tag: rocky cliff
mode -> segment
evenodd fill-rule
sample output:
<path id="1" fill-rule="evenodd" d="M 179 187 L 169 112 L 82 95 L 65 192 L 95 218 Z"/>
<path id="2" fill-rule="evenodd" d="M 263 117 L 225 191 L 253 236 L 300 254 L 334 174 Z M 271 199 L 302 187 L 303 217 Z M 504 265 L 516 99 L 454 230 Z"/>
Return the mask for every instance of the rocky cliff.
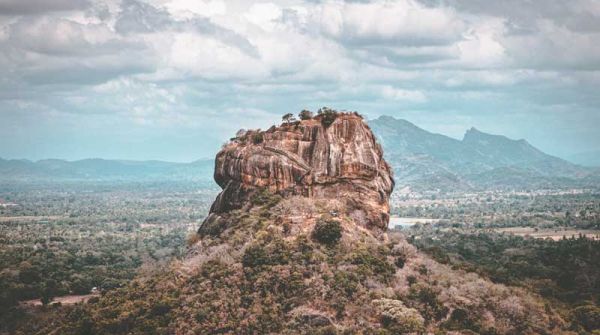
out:
<path id="1" fill-rule="evenodd" d="M 219 214 L 243 207 L 257 190 L 265 189 L 285 197 L 295 195 L 318 199 L 338 199 L 343 202 L 346 214 L 367 228 L 385 230 L 389 219 L 389 197 L 393 189 L 394 184 L 390 167 L 383 158 L 383 153 L 372 132 L 361 116 L 356 113 L 337 113 L 331 112 L 328 116 L 320 115 L 304 120 L 285 123 L 279 126 L 274 126 L 265 131 L 241 131 L 216 155 L 215 180 L 223 189 L 212 206 L 210 214 L 200 229 L 200 233 L 219 219 Z"/>
<path id="2" fill-rule="evenodd" d="M 217 154 L 215 178 L 223 189 L 198 233 L 189 236 L 186 256 L 151 274 L 141 275 L 125 287 L 108 291 L 94 302 L 68 310 L 49 309 L 57 315 L 40 330 L 17 332 L 21 334 L 230 334 L 243 335 L 266 334 L 507 334 L 573 334 L 561 331 L 568 325 L 538 297 L 522 289 L 495 284 L 477 275 L 439 263 L 422 254 L 399 233 L 385 231 L 388 215 L 388 198 L 393 187 L 390 171 L 369 128 L 358 114 L 341 114 L 326 110 L 316 117 L 302 116 L 305 120 L 287 123 L 264 131 L 241 131 Z"/>

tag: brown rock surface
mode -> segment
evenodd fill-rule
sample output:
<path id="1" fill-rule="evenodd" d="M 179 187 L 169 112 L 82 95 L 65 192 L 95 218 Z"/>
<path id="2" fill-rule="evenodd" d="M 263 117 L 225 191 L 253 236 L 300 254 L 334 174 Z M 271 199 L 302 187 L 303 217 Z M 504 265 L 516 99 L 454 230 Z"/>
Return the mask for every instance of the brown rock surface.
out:
<path id="1" fill-rule="evenodd" d="M 382 150 L 368 126 L 357 113 L 338 113 L 336 118 L 329 126 L 325 126 L 321 116 L 275 127 L 263 132 L 257 131 L 243 132 L 223 147 L 216 157 L 214 178 L 223 190 L 218 196 L 211 208 L 211 214 L 206 221 L 216 221 L 215 216 L 230 210 L 243 207 L 256 190 L 265 189 L 283 196 L 298 195 L 318 199 L 341 199 L 346 205 L 348 215 L 359 218 L 366 227 L 385 230 L 389 220 L 389 198 L 394 186 L 391 169 L 384 159 Z"/>

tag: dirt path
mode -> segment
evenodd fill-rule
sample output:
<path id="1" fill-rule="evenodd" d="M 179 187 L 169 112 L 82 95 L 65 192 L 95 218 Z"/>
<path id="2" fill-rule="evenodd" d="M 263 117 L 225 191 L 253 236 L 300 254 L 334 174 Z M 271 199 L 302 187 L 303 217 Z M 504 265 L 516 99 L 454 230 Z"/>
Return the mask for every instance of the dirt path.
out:
<path id="1" fill-rule="evenodd" d="M 89 294 L 87 295 L 69 295 L 65 296 L 57 297 L 52 300 L 50 304 L 56 303 L 60 303 L 64 305 L 69 305 L 78 303 L 83 302 L 83 303 L 87 302 L 90 298 L 99 296 L 99 294 Z M 34 299 L 32 300 L 22 301 L 21 304 L 28 306 L 41 306 L 42 304 L 40 299 Z"/>

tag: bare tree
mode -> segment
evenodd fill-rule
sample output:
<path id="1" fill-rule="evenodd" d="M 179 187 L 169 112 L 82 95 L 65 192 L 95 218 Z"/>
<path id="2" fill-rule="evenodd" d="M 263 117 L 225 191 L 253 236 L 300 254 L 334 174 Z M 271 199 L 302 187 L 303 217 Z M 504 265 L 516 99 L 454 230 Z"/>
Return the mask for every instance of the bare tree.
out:
<path id="1" fill-rule="evenodd" d="M 287 113 L 282 116 L 282 120 L 287 124 L 291 124 L 290 123 L 295 121 L 295 118 L 293 114 L 291 113 Z"/>

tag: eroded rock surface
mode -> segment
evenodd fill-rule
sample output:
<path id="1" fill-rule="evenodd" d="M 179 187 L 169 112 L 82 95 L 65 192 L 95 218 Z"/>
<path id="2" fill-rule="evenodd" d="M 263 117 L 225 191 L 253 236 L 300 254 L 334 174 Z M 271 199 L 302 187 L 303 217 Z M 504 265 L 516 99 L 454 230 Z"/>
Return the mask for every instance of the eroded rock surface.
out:
<path id="1" fill-rule="evenodd" d="M 254 131 L 242 132 L 223 147 L 216 157 L 215 170 L 215 180 L 223 189 L 211 207 L 211 213 L 203 225 L 210 221 L 216 221 L 218 214 L 245 206 L 253 193 L 261 189 L 266 189 L 284 196 L 299 195 L 311 198 L 338 199 L 345 202 L 348 214 L 368 228 L 385 230 L 389 220 L 389 198 L 394 186 L 390 168 L 383 158 L 383 153 L 372 132 L 358 113 L 338 113 L 331 125 L 323 121 L 323 116 L 319 115 L 311 119 L 272 127 L 266 131 Z"/>

